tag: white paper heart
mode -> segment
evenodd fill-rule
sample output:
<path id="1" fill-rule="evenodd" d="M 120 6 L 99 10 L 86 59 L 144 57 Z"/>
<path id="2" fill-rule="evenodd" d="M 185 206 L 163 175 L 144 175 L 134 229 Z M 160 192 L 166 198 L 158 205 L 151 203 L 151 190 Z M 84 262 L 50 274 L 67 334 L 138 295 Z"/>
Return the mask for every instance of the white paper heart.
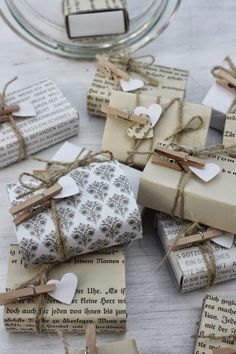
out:
<path id="1" fill-rule="evenodd" d="M 139 106 L 135 108 L 134 113 L 135 115 L 139 115 L 143 114 L 148 116 L 149 117 L 153 128 L 154 128 L 161 116 L 162 112 L 162 107 L 158 104 L 153 104 L 146 108 L 142 106 Z"/>
<path id="2" fill-rule="evenodd" d="M 137 89 L 142 88 L 144 86 L 144 82 L 142 80 L 138 79 L 132 79 L 132 78 L 128 80 L 127 81 L 122 79 L 120 80 L 120 84 L 123 91 L 127 92 L 129 91 L 133 91 Z"/>
<path id="3" fill-rule="evenodd" d="M 225 233 L 221 236 L 219 236 L 211 239 L 211 241 L 223 247 L 228 249 L 232 248 L 234 241 L 234 235 L 235 234 Z"/>
<path id="4" fill-rule="evenodd" d="M 68 176 L 62 176 L 58 181 L 62 188 L 62 191 L 57 195 L 52 198 L 57 199 L 66 198 L 75 195 L 79 193 L 79 189 L 76 183 L 72 177 Z"/>
<path id="5" fill-rule="evenodd" d="M 220 168 L 217 164 L 211 163 L 207 163 L 204 167 L 203 169 L 200 169 L 190 166 L 190 170 L 201 179 L 206 182 L 208 182 L 217 176 L 220 172 Z"/>
<path id="6" fill-rule="evenodd" d="M 77 276 L 73 273 L 66 273 L 66 275 L 65 273 L 59 282 L 59 280 L 55 280 L 53 279 L 48 281 L 47 284 L 56 284 L 56 288 L 53 292 L 48 292 L 48 296 L 49 295 L 55 299 L 63 303 L 70 305 L 74 297 L 76 289 L 77 289 L 78 280 Z"/>
<path id="7" fill-rule="evenodd" d="M 13 115 L 17 117 L 20 117 L 24 118 L 36 116 L 36 113 L 33 105 L 29 102 L 23 102 L 19 104 L 20 108 L 20 109 L 18 112 L 14 112 Z"/>
<path id="8" fill-rule="evenodd" d="M 135 139 L 144 139 L 152 138 L 153 136 L 153 129 L 151 125 L 151 123 L 144 124 L 146 125 L 135 124 L 128 128 L 127 131 L 128 136 Z"/>

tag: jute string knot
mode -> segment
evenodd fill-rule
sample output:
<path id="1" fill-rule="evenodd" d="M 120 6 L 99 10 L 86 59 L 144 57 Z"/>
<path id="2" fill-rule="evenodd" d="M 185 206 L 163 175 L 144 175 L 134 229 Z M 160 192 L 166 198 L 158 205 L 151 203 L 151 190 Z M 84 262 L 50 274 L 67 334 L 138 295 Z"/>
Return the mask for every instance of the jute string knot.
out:
<path id="1" fill-rule="evenodd" d="M 17 126 L 12 114 L 13 113 L 9 113 L 5 115 L 8 123 L 9 123 L 12 130 L 17 140 L 19 147 L 19 152 L 18 159 L 19 161 L 25 159 L 27 156 L 27 145 L 25 139 L 20 130 Z M 3 90 L 1 95 L 0 93 L 0 106 L 3 111 L 6 105 L 6 93 L 8 88 L 13 82 L 17 80 L 17 77 L 15 77 L 9 81 L 5 84 Z"/>

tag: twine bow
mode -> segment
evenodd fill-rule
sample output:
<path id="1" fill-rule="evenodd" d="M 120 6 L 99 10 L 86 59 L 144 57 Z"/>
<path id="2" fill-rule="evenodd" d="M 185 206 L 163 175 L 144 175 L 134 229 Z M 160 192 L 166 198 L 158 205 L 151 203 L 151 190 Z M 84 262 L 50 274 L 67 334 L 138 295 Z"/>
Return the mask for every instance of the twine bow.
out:
<path id="1" fill-rule="evenodd" d="M 17 140 L 19 147 L 19 155 L 18 160 L 20 161 L 26 158 L 27 156 L 27 146 L 26 141 L 20 130 L 17 126 L 12 114 L 13 113 L 7 113 L 4 117 L 4 122 L 6 122 L 7 121 L 10 125 L 13 132 Z M 6 106 L 5 102 L 7 87 L 11 84 L 16 80 L 17 80 L 17 76 L 11 80 L 7 82 L 4 86 L 2 94 L 0 94 L 0 107 L 3 112 Z"/>

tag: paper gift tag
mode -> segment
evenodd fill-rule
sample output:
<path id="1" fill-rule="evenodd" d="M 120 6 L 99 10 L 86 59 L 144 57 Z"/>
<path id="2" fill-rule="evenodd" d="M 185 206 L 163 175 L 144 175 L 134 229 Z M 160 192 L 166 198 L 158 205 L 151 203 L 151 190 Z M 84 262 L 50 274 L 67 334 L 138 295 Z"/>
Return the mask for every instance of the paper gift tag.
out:
<path id="1" fill-rule="evenodd" d="M 211 107 L 217 111 L 224 113 L 227 113 L 235 98 L 235 95 L 229 90 L 216 83 L 214 83 L 205 97 L 202 102 L 203 104 Z"/>
<path id="2" fill-rule="evenodd" d="M 70 305 L 74 297 L 77 287 L 78 281 L 77 276 L 73 273 L 65 273 L 61 279 L 62 280 L 55 280 L 53 279 L 48 281 L 47 284 L 56 284 L 56 290 L 52 291 L 53 292 L 48 292 L 48 295 L 59 301 L 68 305 Z"/>
<path id="3" fill-rule="evenodd" d="M 20 109 L 18 112 L 14 112 L 13 115 L 17 117 L 20 117 L 24 118 L 36 116 L 36 113 L 33 105 L 29 102 L 23 102 L 19 104 L 20 108 Z"/>
<path id="4" fill-rule="evenodd" d="M 202 170 L 191 166 L 189 167 L 192 172 L 201 179 L 206 182 L 208 182 L 217 176 L 220 172 L 220 168 L 217 164 L 211 163 L 207 163 Z"/>
<path id="5" fill-rule="evenodd" d="M 128 136 L 135 139 L 144 139 L 152 138 L 153 136 L 153 129 L 151 123 L 152 122 L 145 124 L 146 125 L 135 124 L 128 128 L 127 131 Z"/>
<path id="6" fill-rule="evenodd" d="M 136 90 L 143 87 L 144 86 L 144 82 L 142 80 L 138 79 L 134 79 L 130 78 L 132 79 L 126 80 L 121 79 L 120 82 L 121 87 L 123 91 L 127 92 Z"/>
<path id="7" fill-rule="evenodd" d="M 58 181 L 62 188 L 62 191 L 58 194 L 53 197 L 53 199 L 57 199 L 66 198 L 75 195 L 79 193 L 79 189 L 74 179 L 69 176 L 62 176 Z"/>
<path id="8" fill-rule="evenodd" d="M 211 241 L 223 247 L 228 249 L 232 248 L 234 241 L 234 234 L 226 233 L 225 233 L 221 236 L 214 238 L 213 237 Z"/>
<path id="9" fill-rule="evenodd" d="M 152 127 L 154 128 L 160 118 L 162 113 L 162 109 L 161 105 L 157 104 L 153 104 L 148 107 L 148 108 L 141 106 L 136 107 L 134 111 L 134 114 L 139 115 L 143 114 L 149 117 Z"/>

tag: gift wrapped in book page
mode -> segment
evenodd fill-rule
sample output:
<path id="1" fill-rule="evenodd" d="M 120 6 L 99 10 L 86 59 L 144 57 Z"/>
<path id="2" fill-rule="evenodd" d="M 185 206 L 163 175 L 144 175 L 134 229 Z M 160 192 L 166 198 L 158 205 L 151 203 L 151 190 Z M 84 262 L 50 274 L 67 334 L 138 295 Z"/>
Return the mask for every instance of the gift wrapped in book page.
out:
<path id="1" fill-rule="evenodd" d="M 236 340 L 235 326 L 236 320 L 236 299 L 230 299 L 223 296 L 219 296 L 215 294 L 207 294 L 203 302 L 202 312 L 196 344 L 194 354 L 216 354 L 233 353 L 235 352 Z M 224 348 L 224 350 L 220 351 L 219 348 Z"/>
<path id="2" fill-rule="evenodd" d="M 21 111 L 13 113 L 13 117 L 19 134 L 15 134 L 12 125 L 7 121 L 0 122 L 1 126 L 0 133 L 0 168 L 9 165 L 50 146 L 77 134 L 79 126 L 79 117 L 77 112 L 71 105 L 61 91 L 49 79 L 44 79 L 25 87 L 21 88 L 9 93 L 7 92 L 5 101 L 7 106 L 14 105 L 19 105 Z M 20 150 L 23 144 L 24 154 L 20 154 Z"/>
<path id="3" fill-rule="evenodd" d="M 209 270 L 201 252 L 198 246 L 189 245 L 189 247 L 184 246 L 178 250 L 174 250 L 168 254 L 168 260 L 177 285 L 181 292 L 184 293 L 205 287 L 207 285 L 209 278 Z M 234 279 L 236 278 L 236 269 L 235 265 L 236 259 L 236 254 L 235 235 L 222 231 L 222 235 L 211 239 L 210 244 L 213 253 L 215 265 L 215 272 L 213 282 L 214 284 Z M 158 235 L 164 248 L 166 254 L 176 238 L 189 223 L 186 221 L 177 220 L 167 214 L 161 213 L 157 213 L 156 220 Z"/>
<path id="4" fill-rule="evenodd" d="M 169 98 L 184 98 L 188 76 L 188 72 L 184 70 L 153 64 L 147 65 L 150 61 L 149 57 L 147 62 L 140 62 L 138 58 L 132 62 L 132 57 L 130 61 L 126 60 L 129 64 L 129 74 L 132 78 L 140 80 L 143 82 L 143 86 L 139 88 L 136 92 L 149 93 L 155 96 L 161 96 Z M 101 106 L 103 102 L 109 104 L 112 90 L 122 91 L 122 89 L 118 80 L 114 80 L 111 76 L 105 75 L 98 70 L 97 70 L 90 89 L 89 90 L 87 96 L 87 108 L 89 113 L 96 116 L 107 117 L 101 110 Z M 126 71 L 126 65 L 122 65 L 122 59 L 120 60 L 114 60 L 118 67 Z M 139 72 L 136 71 L 138 67 Z M 139 73 L 143 73 L 143 76 Z"/>
<path id="5" fill-rule="evenodd" d="M 53 208 L 49 208 L 38 213 L 17 225 L 16 226 L 16 234 L 25 264 L 34 264 L 59 261 L 63 252 L 63 260 L 81 254 L 128 242 L 142 237 L 142 227 L 140 213 L 131 187 L 124 171 L 116 160 L 106 160 L 95 162 L 71 170 L 65 177 L 69 178 L 70 183 L 75 190 L 75 194 L 58 200 L 55 206 L 57 217 L 56 223 Z M 29 197 L 18 199 L 17 197 L 28 190 L 19 183 L 8 186 L 9 198 L 13 208 L 19 205 Z M 31 186 L 36 184 L 34 180 L 30 180 Z M 55 155 L 58 160 L 58 153 Z M 88 152 L 84 152 L 86 157 Z M 58 223 L 60 228 L 58 233 Z M 33 195 L 37 195 L 36 191 Z"/>
<path id="6" fill-rule="evenodd" d="M 118 160 L 123 163 L 134 164 L 141 168 L 145 166 L 150 157 L 147 153 L 152 151 L 160 138 L 163 139 L 167 138 L 174 134 L 179 125 L 179 119 L 182 119 L 182 126 L 185 126 L 194 118 L 191 124 L 194 128 L 192 131 L 181 134 L 179 143 L 186 145 L 192 145 L 200 147 L 204 146 L 208 132 L 211 114 L 211 108 L 201 105 L 174 100 L 170 99 L 160 98 L 145 94 L 136 94 L 125 92 L 112 91 L 109 108 L 110 107 L 124 111 L 142 113 L 154 118 L 153 126 L 151 133 L 145 136 L 145 132 L 150 128 L 149 123 L 143 127 L 137 135 L 140 126 L 128 119 L 123 119 L 112 114 L 108 114 L 106 121 L 102 143 L 102 149 L 111 151 Z M 179 105 L 183 105 L 182 117 L 179 117 Z M 133 150 L 137 152 L 131 157 L 129 152 Z M 202 124 L 198 125 L 200 121 L 198 115 L 202 120 Z M 135 149 L 136 144 L 140 145 Z"/>
<path id="7" fill-rule="evenodd" d="M 48 332 L 55 332 L 59 330 L 65 332 L 83 332 L 87 324 L 95 322 L 98 332 L 102 332 L 125 331 L 126 325 L 125 282 L 125 268 L 124 249 L 120 247 L 111 248 L 87 255 L 76 257 L 65 263 L 58 265 L 51 269 L 47 277 L 48 280 L 53 279 L 61 280 L 64 274 L 70 272 L 74 273 L 78 278 L 78 283 L 76 292 L 71 304 L 66 305 L 46 295 L 46 301 L 40 310 L 43 315 L 37 330 Z M 38 298 L 35 296 L 27 299 L 22 299 L 18 302 L 5 305 L 4 312 L 4 323 L 7 330 L 13 332 L 36 332 L 36 314 L 38 311 Z M 7 281 L 7 289 L 13 289 L 31 279 L 39 272 L 40 266 L 34 266 L 24 267 L 20 250 L 18 245 L 10 245 L 10 251 Z"/>

